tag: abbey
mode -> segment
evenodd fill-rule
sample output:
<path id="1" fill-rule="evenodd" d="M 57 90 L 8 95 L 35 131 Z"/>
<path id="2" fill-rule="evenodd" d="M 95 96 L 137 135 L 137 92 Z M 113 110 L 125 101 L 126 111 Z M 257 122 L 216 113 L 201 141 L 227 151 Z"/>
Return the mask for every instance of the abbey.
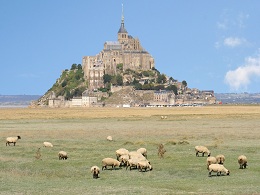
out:
<path id="1" fill-rule="evenodd" d="M 87 79 L 88 83 L 88 89 L 92 90 L 104 87 L 103 78 L 103 74 L 117 75 L 117 65 L 122 65 L 123 71 L 127 69 L 136 70 L 148 70 L 154 68 L 154 59 L 142 46 L 138 38 L 134 38 L 130 35 L 128 33 L 124 25 L 124 19 L 123 8 L 122 11 L 121 25 L 118 31 L 117 38 L 118 36 L 118 41 L 105 41 L 103 50 L 95 56 L 84 56 L 82 61 L 82 65 L 85 79 Z"/>

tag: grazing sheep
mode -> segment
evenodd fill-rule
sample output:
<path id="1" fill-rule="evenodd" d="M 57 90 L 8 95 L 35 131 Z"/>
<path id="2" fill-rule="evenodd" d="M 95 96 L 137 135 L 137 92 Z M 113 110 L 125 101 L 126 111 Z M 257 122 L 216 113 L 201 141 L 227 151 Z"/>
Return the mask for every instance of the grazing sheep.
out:
<path id="1" fill-rule="evenodd" d="M 217 164 L 213 164 L 209 165 L 209 176 L 211 176 L 211 172 L 217 172 L 217 176 L 220 176 L 221 174 L 222 173 L 226 173 L 224 174 L 229 175 L 230 173 L 230 171 L 226 169 L 223 165 Z"/>
<path id="2" fill-rule="evenodd" d="M 120 162 L 118 160 L 111 158 L 104 158 L 102 161 L 102 171 L 104 168 L 107 169 L 107 166 L 112 166 L 112 169 L 111 170 L 117 166 L 119 167 L 120 166 Z"/>
<path id="3" fill-rule="evenodd" d="M 140 148 L 136 151 L 139 152 L 143 155 L 143 156 L 147 158 L 147 149 L 145 148 Z"/>
<path id="4" fill-rule="evenodd" d="M 133 158 L 147 159 L 142 155 L 143 154 L 137 151 L 130 151 L 132 152 L 128 152 L 130 153 L 128 154 L 130 159 Z"/>
<path id="5" fill-rule="evenodd" d="M 127 170 L 129 166 L 131 172 L 131 168 L 137 168 L 138 164 L 138 162 L 141 160 L 138 158 L 130 158 L 127 162 L 126 170 Z"/>
<path id="6" fill-rule="evenodd" d="M 108 136 L 107 139 L 109 141 L 113 141 L 112 136 Z"/>
<path id="7" fill-rule="evenodd" d="M 53 147 L 53 144 L 49 142 L 43 142 L 44 147 Z"/>
<path id="8" fill-rule="evenodd" d="M 153 169 L 152 166 L 149 161 L 145 160 L 146 161 L 141 160 L 143 161 L 139 161 L 137 165 L 137 167 L 140 169 L 138 170 L 142 172 L 144 168 L 145 172 L 146 172 L 147 168 L 148 169 L 151 171 Z"/>
<path id="9" fill-rule="evenodd" d="M 214 157 L 208 157 L 206 161 L 207 163 L 207 168 L 209 171 L 209 165 L 214 164 L 218 163 L 217 162 L 217 159 Z"/>
<path id="10" fill-rule="evenodd" d="M 127 164 L 128 159 L 129 161 L 129 155 L 121 155 L 119 158 L 120 166 L 124 165 L 125 167 Z"/>
<path id="11" fill-rule="evenodd" d="M 10 143 L 14 143 L 13 144 L 14 147 L 18 139 L 21 139 L 21 137 L 19 136 L 15 137 L 7 137 L 6 140 L 6 145 L 7 147 L 7 143 L 10 147 Z"/>
<path id="12" fill-rule="evenodd" d="M 161 159 L 162 158 L 164 157 L 164 153 L 167 151 L 164 149 L 164 145 L 162 144 L 161 143 L 158 147 L 158 155 Z"/>
<path id="13" fill-rule="evenodd" d="M 247 165 L 248 167 L 247 162 L 247 157 L 244 155 L 240 155 L 238 158 L 238 162 L 240 166 L 240 169 L 246 168 Z"/>
<path id="14" fill-rule="evenodd" d="M 59 160 L 62 160 L 60 159 L 65 160 L 68 158 L 67 152 L 63 151 L 60 151 L 58 154 Z"/>
<path id="15" fill-rule="evenodd" d="M 100 178 L 98 176 L 100 172 L 100 168 L 97 166 L 92 166 L 91 168 L 91 172 L 93 175 L 94 180 L 95 179 Z"/>
<path id="16" fill-rule="evenodd" d="M 207 147 L 203 146 L 195 146 L 196 156 L 199 156 L 199 152 L 200 154 L 201 152 L 203 157 L 206 152 L 208 154 L 208 158 L 209 157 L 211 153 L 210 152 Z"/>
<path id="17" fill-rule="evenodd" d="M 116 156 L 118 161 L 120 159 L 118 158 L 122 155 L 128 155 L 129 153 L 129 151 L 128 150 L 124 148 L 119 148 L 121 149 L 116 150 Z"/>
<path id="18" fill-rule="evenodd" d="M 221 154 L 220 154 L 216 156 L 217 163 L 220 164 L 224 164 L 225 158 L 225 156 Z"/>

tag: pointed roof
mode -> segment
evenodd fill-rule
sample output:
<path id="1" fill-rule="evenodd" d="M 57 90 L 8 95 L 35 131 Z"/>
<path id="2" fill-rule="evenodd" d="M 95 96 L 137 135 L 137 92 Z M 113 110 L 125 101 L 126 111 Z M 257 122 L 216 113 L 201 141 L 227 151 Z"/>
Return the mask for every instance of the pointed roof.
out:
<path id="1" fill-rule="evenodd" d="M 123 3 L 122 5 L 122 11 L 121 24 L 120 28 L 118 32 L 119 33 L 127 33 L 127 31 L 124 26 L 124 21 L 123 8 Z"/>

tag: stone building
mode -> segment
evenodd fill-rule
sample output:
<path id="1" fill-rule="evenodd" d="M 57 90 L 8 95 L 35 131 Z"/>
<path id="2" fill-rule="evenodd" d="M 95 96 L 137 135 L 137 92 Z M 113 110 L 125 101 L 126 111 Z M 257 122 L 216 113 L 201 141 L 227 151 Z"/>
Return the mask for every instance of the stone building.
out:
<path id="1" fill-rule="evenodd" d="M 84 75 L 88 82 L 89 87 L 88 88 L 92 90 L 102 87 L 104 87 L 103 78 L 103 74 L 117 75 L 117 65 L 121 64 L 123 71 L 127 69 L 138 70 L 148 70 L 154 68 L 154 59 L 142 46 L 138 38 L 134 38 L 130 35 L 128 33 L 124 25 L 124 21 L 123 8 L 122 10 L 121 26 L 118 31 L 117 36 L 118 41 L 105 41 L 103 50 L 95 56 L 84 56 L 82 61 L 82 65 L 84 73 Z"/>

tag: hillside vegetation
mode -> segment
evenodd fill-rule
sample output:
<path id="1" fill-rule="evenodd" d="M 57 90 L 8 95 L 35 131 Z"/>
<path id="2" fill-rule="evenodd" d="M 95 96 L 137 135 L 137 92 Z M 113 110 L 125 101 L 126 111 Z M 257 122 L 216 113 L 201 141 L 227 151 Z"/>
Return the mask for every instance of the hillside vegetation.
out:
<path id="1" fill-rule="evenodd" d="M 111 85 L 118 86 L 131 86 L 138 90 L 159 90 L 161 89 L 166 90 L 170 90 L 177 94 L 178 89 L 176 85 L 177 80 L 174 80 L 172 77 L 168 78 L 165 74 L 161 74 L 158 70 L 154 68 L 151 70 L 140 70 L 136 71 L 129 69 L 123 71 L 122 64 L 117 64 L 116 74 L 112 75 L 106 74 L 103 76 L 104 88 L 100 88 L 95 90 L 110 93 L 110 89 Z M 70 71 L 67 69 L 63 71 L 60 77 L 56 81 L 52 87 L 38 100 L 46 106 L 48 97 L 54 97 L 63 96 L 65 100 L 69 100 L 75 97 L 80 97 L 84 91 L 88 88 L 88 84 L 84 77 L 84 72 L 83 72 L 81 64 L 72 64 Z M 188 86 L 187 85 L 186 81 L 182 81 L 184 87 Z"/>

